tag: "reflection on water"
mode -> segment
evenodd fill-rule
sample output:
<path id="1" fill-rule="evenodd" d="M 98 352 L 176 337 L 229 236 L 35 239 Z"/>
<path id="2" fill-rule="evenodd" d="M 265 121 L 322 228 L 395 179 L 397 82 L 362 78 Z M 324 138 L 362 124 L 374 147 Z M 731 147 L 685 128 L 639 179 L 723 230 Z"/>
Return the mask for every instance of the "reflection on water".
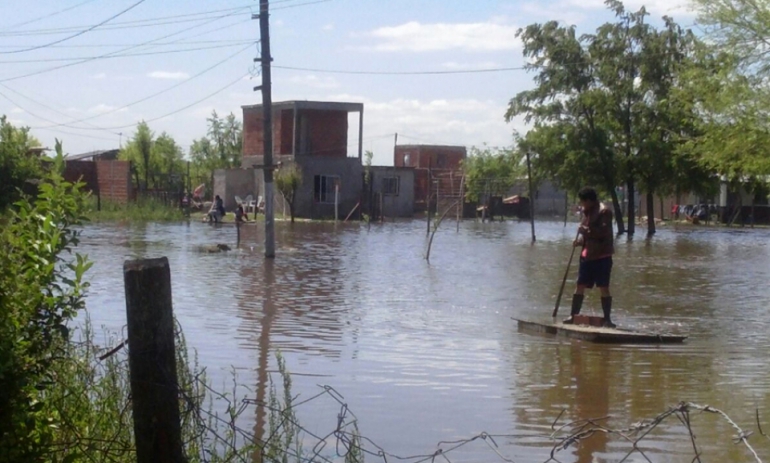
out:
<path id="1" fill-rule="evenodd" d="M 241 249 L 217 255 L 198 252 L 199 245 L 235 242 L 235 228 L 197 224 L 132 226 L 96 225 L 86 228 L 82 248 L 95 262 L 88 304 L 93 322 L 120 331 L 125 317 L 121 267 L 124 259 L 166 255 L 171 263 L 175 312 L 215 386 L 223 386 L 233 365 L 258 399 L 265 399 L 275 351 L 282 351 L 293 374 L 295 392 L 306 398 L 317 392 L 317 384 L 330 384 L 340 391 L 359 419 L 362 432 L 390 451 L 401 455 L 432 452 L 437 442 L 472 436 L 482 431 L 517 436 L 499 439 L 500 451 L 520 462 L 543 462 L 553 444 L 549 437 L 554 419 L 565 409 L 559 425 L 574 420 L 611 416 L 610 427 L 622 427 L 657 414 L 682 400 L 721 407 L 746 428 L 753 428 L 755 409 L 768 416 L 770 369 L 763 358 L 768 348 L 768 231 L 662 230 L 652 241 L 619 239 L 613 277 L 616 317 L 623 325 L 685 333 L 692 338 L 682 346 L 603 346 L 519 332 L 511 317 L 548 321 L 568 255 L 574 229 L 553 223 L 538 223 L 538 243 L 530 245 L 528 223 L 463 224 L 458 235 L 451 226 L 437 233 L 429 266 L 423 258 L 426 244 L 423 221 L 371 226 L 320 224 L 278 224 L 279 253 L 275 263 L 262 260 L 262 232 L 254 226 L 244 227 Z M 712 416 L 693 417 L 699 444 L 714 461 L 745 461 L 745 452 L 730 442 L 731 430 Z M 691 441 L 677 422 L 670 420 L 641 442 L 661 461 L 691 461 Z M 631 447 L 619 439 L 598 434 L 565 451 L 560 461 L 605 462 L 620 460 Z M 324 434 L 335 427 L 337 404 L 318 403 L 299 413 L 303 424 Z M 452 461 L 490 460 L 497 457 L 481 442 L 452 453 Z M 598 293 L 588 295 L 584 311 L 600 313 Z M 264 415 L 260 412 L 253 419 L 259 435 L 264 429 Z"/>

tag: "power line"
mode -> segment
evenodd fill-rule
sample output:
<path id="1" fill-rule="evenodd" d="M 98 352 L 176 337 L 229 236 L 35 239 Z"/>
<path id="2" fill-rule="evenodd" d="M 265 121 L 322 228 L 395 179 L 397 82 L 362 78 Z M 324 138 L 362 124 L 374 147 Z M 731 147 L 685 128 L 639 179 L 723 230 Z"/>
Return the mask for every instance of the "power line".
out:
<path id="1" fill-rule="evenodd" d="M 197 24 L 179 31 L 156 38 L 143 43 L 108 53 L 74 62 L 48 68 L 8 78 L 0 79 L 0 83 L 3 83 L 42 74 L 57 70 L 100 59 L 108 57 L 153 43 L 178 35 L 191 30 L 227 17 L 233 16 L 236 13 L 231 13 L 213 18 L 202 24 Z"/>
<path id="2" fill-rule="evenodd" d="M 252 41 L 242 41 L 238 43 L 223 45 L 215 45 L 204 47 L 185 48 L 173 50 L 156 51 L 152 52 L 131 53 L 108 56 L 84 57 L 58 58 L 20 59 L 22 60 L 0 60 L 0 64 L 38 63 L 47 62 L 61 62 L 89 60 L 108 59 L 143 56 L 159 55 L 181 53 L 226 48 L 230 48 L 247 43 L 249 47 L 258 42 Z"/>
<path id="3" fill-rule="evenodd" d="M 226 90 L 245 78 L 251 74 L 247 72 L 229 83 L 204 97 L 166 114 L 149 119 L 144 119 L 143 122 L 152 122 L 174 115 L 206 100 Z M 137 124 L 130 124 L 118 126 L 104 127 L 100 130 L 115 130 L 133 127 Z M 80 130 L 86 130 L 84 127 Z"/>
<path id="4" fill-rule="evenodd" d="M 240 7 L 212 10 L 204 12 L 149 18 L 129 21 L 115 22 L 108 26 L 101 29 L 102 31 L 120 29 L 142 27 L 148 27 L 180 23 L 199 21 L 209 19 L 205 16 L 215 16 L 220 13 L 239 12 L 250 9 L 252 6 L 242 6 Z M 8 34 L 0 32 L 0 36 L 23 36 L 46 35 L 56 35 L 80 30 L 93 26 L 67 26 L 69 27 L 17 31 L 17 32 Z M 192 18 L 190 19 L 179 19 L 181 18 Z M 199 18 L 195 16 L 204 16 Z"/>
<path id="5" fill-rule="evenodd" d="M 526 70 L 526 67 L 511 67 L 497 68 L 479 69 L 457 70 L 440 70 L 418 71 L 375 71 L 353 70 L 338 70 L 314 68 L 309 68 L 288 66 L 272 65 L 273 68 L 310 72 L 336 74 L 361 75 L 437 75 L 466 74 L 489 73 L 517 71 Z"/>
<path id="6" fill-rule="evenodd" d="M 85 1 L 58 11 L 42 16 L 6 27 L 4 30 L 7 31 L 45 19 L 67 12 L 89 3 L 90 3 L 96 0 L 85 0 Z"/>
<path id="7" fill-rule="evenodd" d="M 166 93 L 191 81 L 214 69 L 242 53 L 251 48 L 251 44 L 243 48 L 222 60 L 200 71 L 191 77 L 171 86 L 146 96 L 140 99 L 97 115 L 71 121 L 67 123 L 55 123 L 55 125 L 39 127 L 37 128 L 46 128 L 62 126 L 85 130 L 91 130 L 93 129 L 75 127 L 68 125 L 88 121 L 114 113 L 151 99 L 164 93 Z"/>
<path id="8" fill-rule="evenodd" d="M 37 114 L 31 112 L 21 106 L 14 100 L 9 97 L 4 93 L 0 92 L 0 96 L 1 96 L 12 104 L 21 109 L 26 113 L 36 118 L 49 122 L 54 122 L 46 118 Z M 76 136 L 80 136 L 93 139 L 105 140 L 114 141 L 114 139 L 108 139 L 108 138 L 76 133 L 64 131 L 59 129 L 45 128 L 47 130 L 70 135 Z M 7 89 L 16 93 L 14 90 L 4 85 L 2 86 Z"/>
<path id="9" fill-rule="evenodd" d="M 72 39 L 87 33 L 117 18 L 130 11 L 144 2 L 146 0 L 140 0 L 127 8 L 112 16 L 88 28 L 67 37 L 48 43 L 27 48 L 9 51 L 0 51 L 0 54 L 10 54 L 26 52 L 45 48 L 49 46 L 58 44 Z"/>
<path id="10" fill-rule="evenodd" d="M 103 31 L 141 27 L 153 27 L 157 26 L 190 22 L 201 21 L 208 18 L 204 17 L 229 12 L 241 12 L 245 10 L 251 10 L 255 5 L 245 5 L 243 6 L 223 9 L 211 10 L 203 12 L 149 18 L 129 21 L 115 22 L 108 26 L 99 29 Z M 56 35 L 75 31 L 79 31 L 85 28 L 91 28 L 94 26 L 69 26 L 67 27 L 19 31 L 12 33 L 6 33 L 0 32 L 0 36 L 23 36 L 46 35 Z M 280 10 L 328 2 L 332 0 L 317 0 L 310 2 L 283 6 L 275 8 L 271 8 L 271 10 Z M 271 4 L 292 2 L 298 0 L 280 0 L 272 2 Z"/>
<path id="11" fill-rule="evenodd" d="M 221 43 L 229 43 L 237 45 L 243 43 L 252 42 L 252 40 L 238 39 L 223 39 L 221 40 L 184 41 L 183 42 L 177 41 L 152 44 L 153 47 L 159 47 L 178 44 L 189 45 L 195 45 Z M 69 49 L 88 48 L 101 48 L 124 47 L 129 47 L 137 44 L 125 43 L 101 43 L 99 44 L 62 45 L 53 45 L 49 48 Z M 6 45 L 0 44 L 0 48 L 12 48 L 17 47 L 14 45 Z"/>

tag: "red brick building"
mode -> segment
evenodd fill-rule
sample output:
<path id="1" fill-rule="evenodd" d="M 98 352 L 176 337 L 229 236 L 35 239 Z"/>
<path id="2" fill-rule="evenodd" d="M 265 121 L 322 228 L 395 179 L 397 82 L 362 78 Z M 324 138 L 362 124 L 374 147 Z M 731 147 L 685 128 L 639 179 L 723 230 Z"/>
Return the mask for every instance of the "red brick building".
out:
<path id="1" fill-rule="evenodd" d="M 317 218 L 334 217 L 336 197 L 339 201 L 339 212 L 344 218 L 361 200 L 363 183 L 362 152 L 363 104 L 359 103 L 304 101 L 273 102 L 273 152 L 275 162 L 296 163 L 303 172 L 303 180 L 295 198 L 296 217 Z M 244 135 L 242 168 L 250 168 L 264 165 L 264 122 L 262 105 L 242 106 Z M 358 146 L 349 152 L 349 113 L 358 113 Z M 256 195 L 264 195 L 260 172 L 254 178 Z M 276 194 L 276 199 L 280 202 L 280 195 Z M 339 196 L 335 191 L 339 186 Z"/>
<path id="2" fill-rule="evenodd" d="M 411 167 L 415 169 L 414 188 L 415 210 L 424 211 L 427 197 L 431 183 L 431 178 L 435 179 L 442 178 L 439 187 L 443 190 L 438 193 L 445 196 L 459 194 L 459 183 L 462 176 L 462 162 L 467 156 L 467 149 L 461 146 L 427 145 L 397 145 L 394 150 L 394 166 L 399 167 Z"/>

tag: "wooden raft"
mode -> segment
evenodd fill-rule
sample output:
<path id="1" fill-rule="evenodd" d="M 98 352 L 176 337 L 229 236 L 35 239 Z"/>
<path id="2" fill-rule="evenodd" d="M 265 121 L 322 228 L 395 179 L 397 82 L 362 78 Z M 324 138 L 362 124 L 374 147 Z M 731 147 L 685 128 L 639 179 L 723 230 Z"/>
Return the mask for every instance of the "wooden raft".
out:
<path id="1" fill-rule="evenodd" d="M 526 331 L 550 334 L 597 343 L 630 344 L 663 344 L 682 343 L 688 336 L 657 333 L 648 333 L 619 328 L 609 328 L 581 325 L 566 325 L 562 323 L 540 323 L 515 319 L 518 323 L 519 331 Z"/>

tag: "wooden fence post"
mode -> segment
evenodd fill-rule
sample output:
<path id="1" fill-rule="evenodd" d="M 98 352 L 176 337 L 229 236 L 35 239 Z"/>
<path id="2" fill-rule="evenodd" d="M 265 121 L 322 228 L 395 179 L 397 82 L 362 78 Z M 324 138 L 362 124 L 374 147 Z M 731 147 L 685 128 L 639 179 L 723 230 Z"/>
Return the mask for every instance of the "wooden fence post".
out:
<path id="1" fill-rule="evenodd" d="M 166 257 L 156 259 L 126 261 L 123 268 L 127 315 L 127 330 L 129 350 L 129 366 L 137 463 L 185 463 L 182 445 L 176 366 L 174 325 L 169 262 Z"/>

